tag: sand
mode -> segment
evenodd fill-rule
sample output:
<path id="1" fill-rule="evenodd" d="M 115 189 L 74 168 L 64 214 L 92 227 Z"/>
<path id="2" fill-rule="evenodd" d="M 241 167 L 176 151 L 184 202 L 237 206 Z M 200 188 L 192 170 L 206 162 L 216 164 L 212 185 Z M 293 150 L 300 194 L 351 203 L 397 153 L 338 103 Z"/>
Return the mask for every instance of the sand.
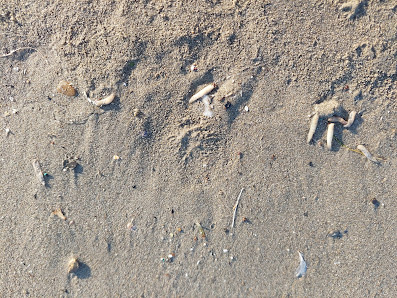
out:
<path id="1" fill-rule="evenodd" d="M 1 117 L 0 186 L 0 292 L 2 297 L 245 297 L 391 297 L 397 295 L 397 204 L 396 101 L 397 5 L 396 1 L 231 1 L 75 1 L 3 1 L 0 5 L 0 61 L 0 113 Z M 350 111 L 357 111 L 357 118 L 349 129 L 335 124 L 335 135 L 345 146 L 334 140 L 331 152 L 325 148 L 327 118 L 320 118 L 312 143 L 306 144 L 311 115 L 317 104 L 333 100 L 339 102 L 345 120 Z M 214 81 L 218 87 L 210 93 L 213 117 L 205 117 L 202 100 L 189 104 L 192 95 Z M 68 81 L 78 94 L 72 98 L 57 92 L 57 84 L 63 80 Z M 376 164 L 351 149 L 363 144 L 380 162 Z M 307 273 L 300 278 L 295 277 L 300 251 L 307 263 Z M 104 98 L 113 92 L 117 95 L 111 104 L 96 108 L 90 101 Z M 37 159 L 44 174 L 45 187 L 37 178 L 31 162 Z M 234 225 L 231 229 L 236 198 L 243 187 Z M 75 257 L 79 265 L 68 263 Z"/>

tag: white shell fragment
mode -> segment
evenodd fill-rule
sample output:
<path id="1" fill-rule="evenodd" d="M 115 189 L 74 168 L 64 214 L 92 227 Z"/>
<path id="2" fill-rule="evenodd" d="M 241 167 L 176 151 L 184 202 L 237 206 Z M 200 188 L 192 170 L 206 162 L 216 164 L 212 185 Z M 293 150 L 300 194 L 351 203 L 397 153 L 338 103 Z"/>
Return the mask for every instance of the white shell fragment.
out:
<path id="1" fill-rule="evenodd" d="M 41 169 L 40 162 L 39 164 L 38 160 L 33 160 L 32 163 L 35 174 L 39 182 L 44 186 L 45 186 L 45 181 L 42 170 Z"/>
<path id="2" fill-rule="evenodd" d="M 355 119 L 356 113 L 355 111 L 351 111 L 349 115 L 348 121 L 347 122 L 344 126 L 345 128 L 349 128 L 353 123 Z"/>
<path id="3" fill-rule="evenodd" d="M 211 100 L 209 96 L 207 95 L 205 95 L 202 100 L 202 101 L 204 105 L 204 110 L 203 115 L 206 117 L 212 117 L 213 115 L 213 113 L 210 106 L 210 102 Z"/>
<path id="4" fill-rule="evenodd" d="M 296 271 L 296 277 L 299 278 L 305 275 L 307 270 L 307 265 L 304 259 L 302 254 L 298 250 L 300 263 Z"/>
<path id="5" fill-rule="evenodd" d="M 371 161 L 375 163 L 379 163 L 379 161 L 374 157 L 372 155 L 363 145 L 358 145 L 357 148 L 359 150 Z"/>
<path id="6" fill-rule="evenodd" d="M 216 86 L 216 84 L 214 83 L 210 83 L 212 84 L 208 85 L 201 90 L 195 94 L 190 98 L 189 103 L 192 103 L 204 96 L 211 92 Z"/>
<path id="7" fill-rule="evenodd" d="M 330 123 L 328 124 L 327 135 L 327 149 L 330 150 L 332 149 L 332 142 L 334 134 L 334 128 L 335 124 L 334 123 Z"/>
<path id="8" fill-rule="evenodd" d="M 100 100 L 96 100 L 92 101 L 94 105 L 99 106 L 97 107 L 101 107 L 101 106 L 110 104 L 114 99 L 115 98 L 115 94 L 113 92 L 112 94 Z"/>
<path id="9" fill-rule="evenodd" d="M 319 118 L 319 114 L 316 112 L 313 116 L 311 120 L 310 127 L 307 138 L 307 143 L 310 143 L 316 130 Z"/>

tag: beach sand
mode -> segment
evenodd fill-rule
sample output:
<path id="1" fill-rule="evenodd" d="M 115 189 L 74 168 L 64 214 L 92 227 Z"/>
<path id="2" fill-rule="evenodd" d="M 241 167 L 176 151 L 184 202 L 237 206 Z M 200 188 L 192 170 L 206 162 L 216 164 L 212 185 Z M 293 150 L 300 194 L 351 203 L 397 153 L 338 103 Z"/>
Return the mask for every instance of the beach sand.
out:
<path id="1" fill-rule="evenodd" d="M 397 293 L 397 153 L 396 149 L 397 5 L 396 1 L 238 1 L 100 1 L 11 1 L 2 0 L 0 6 L 0 104 L 1 125 L 0 178 L 0 292 L 2 297 L 303 297 L 394 297 Z M 327 118 L 321 116 L 312 143 L 306 141 L 314 105 L 335 99 L 342 108 L 341 117 L 355 110 L 358 115 L 349 130 L 336 123 L 332 151 L 325 148 Z M 213 117 L 203 116 L 204 104 L 200 99 L 189 104 L 192 95 L 213 82 L 218 86 L 210 93 Z M 72 98 L 56 91 L 61 80 L 69 82 L 78 93 Z M 353 150 L 361 143 L 380 161 L 376 164 Z M 299 250 L 307 263 L 307 272 L 301 279 L 294 275 L 299 263 Z M 113 92 L 117 95 L 111 104 L 96 108 L 90 101 L 106 97 Z M 32 163 L 37 159 L 44 174 L 45 186 L 37 179 Z M 232 229 L 234 206 L 242 187 L 242 192 Z M 68 262 L 76 257 L 79 265 L 68 271 Z"/>

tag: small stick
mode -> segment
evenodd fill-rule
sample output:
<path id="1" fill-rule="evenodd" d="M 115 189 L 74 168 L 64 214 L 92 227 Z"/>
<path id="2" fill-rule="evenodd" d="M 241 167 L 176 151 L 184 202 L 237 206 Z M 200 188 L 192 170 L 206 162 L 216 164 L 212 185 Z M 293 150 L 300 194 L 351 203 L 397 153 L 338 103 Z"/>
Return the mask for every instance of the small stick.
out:
<path id="1" fill-rule="evenodd" d="M 30 49 L 36 51 L 38 51 L 34 48 L 30 47 L 20 47 L 22 48 L 18 48 L 13 50 L 9 53 L 8 54 L 4 54 L 0 55 L 0 58 L 5 57 L 6 57 L 10 56 L 16 52 L 21 50 Z"/>
<path id="2" fill-rule="evenodd" d="M 237 199 L 236 203 L 233 208 L 234 210 L 233 215 L 233 219 L 232 223 L 231 228 L 234 228 L 237 212 L 237 210 L 241 196 L 241 195 L 244 190 L 244 188 L 242 188 Z"/>

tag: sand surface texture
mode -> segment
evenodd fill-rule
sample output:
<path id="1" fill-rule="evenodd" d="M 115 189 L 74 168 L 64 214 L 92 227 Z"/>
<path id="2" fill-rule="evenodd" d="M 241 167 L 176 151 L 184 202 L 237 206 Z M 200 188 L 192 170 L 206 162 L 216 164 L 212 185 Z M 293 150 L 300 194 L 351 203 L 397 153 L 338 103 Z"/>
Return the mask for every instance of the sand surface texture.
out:
<path id="1" fill-rule="evenodd" d="M 173 1 L 16 1 L 2 0 L 0 6 L 0 225 L 0 292 L 2 297 L 210 297 L 394 297 L 397 293 L 397 132 L 396 89 L 397 71 L 397 4 L 395 0 L 257 1 L 229 0 Z M 332 149 L 327 150 L 327 117 L 336 115 L 347 120 L 351 111 L 358 112 L 353 125 L 347 129 L 335 122 Z M 320 114 L 317 128 L 310 143 L 306 142 L 313 111 L 335 101 L 338 109 Z M 207 98 L 188 103 L 194 94 L 212 83 L 217 84 Z M 296 274 L 300 259 L 300 251 L 308 267 L 299 279 Z M 357 151 L 357 145 L 364 145 L 373 156 L 375 163 Z M 92 104 L 112 94 L 116 96 L 110 104 L 99 106 Z M 243 187 L 237 210 L 233 207 Z"/>

